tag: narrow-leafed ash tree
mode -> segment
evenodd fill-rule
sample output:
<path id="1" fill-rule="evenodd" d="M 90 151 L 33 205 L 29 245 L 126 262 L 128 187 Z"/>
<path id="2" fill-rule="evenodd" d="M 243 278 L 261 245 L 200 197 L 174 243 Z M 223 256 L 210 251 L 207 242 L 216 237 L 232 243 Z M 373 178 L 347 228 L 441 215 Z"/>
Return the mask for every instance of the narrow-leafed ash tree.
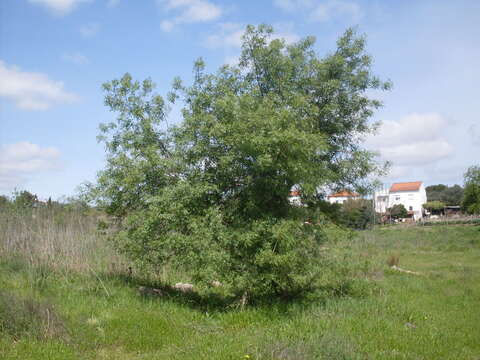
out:
<path id="1" fill-rule="evenodd" d="M 390 85 L 372 74 L 370 56 L 365 53 L 365 39 L 349 29 L 338 41 L 336 50 L 321 59 L 314 50 L 314 38 L 308 37 L 291 45 L 273 37 L 273 29 L 267 25 L 247 26 L 238 65 L 225 65 L 214 73 L 208 73 L 201 58 L 195 62 L 193 83 L 187 87 L 178 78 L 173 81 L 173 89 L 165 99 L 155 94 L 152 80 L 136 81 L 128 74 L 104 85 L 106 105 L 118 115 L 115 122 L 102 125 L 100 139 L 106 145 L 107 163 L 92 191 L 99 202 L 116 221 L 115 245 L 140 265 L 171 269 L 193 281 L 197 289 L 207 291 L 215 280 L 223 285 L 213 289 L 230 296 L 293 296 L 313 289 L 324 264 L 318 245 L 325 241 L 325 234 L 310 207 L 293 207 L 288 200 L 289 193 L 295 185 L 309 204 L 314 203 L 321 187 L 368 189 L 370 177 L 384 168 L 375 161 L 374 154 L 362 148 L 362 139 L 377 127 L 369 118 L 382 103 L 369 97 L 373 89 L 387 90 Z M 182 121 L 169 126 L 167 119 L 170 102 L 181 106 Z"/>

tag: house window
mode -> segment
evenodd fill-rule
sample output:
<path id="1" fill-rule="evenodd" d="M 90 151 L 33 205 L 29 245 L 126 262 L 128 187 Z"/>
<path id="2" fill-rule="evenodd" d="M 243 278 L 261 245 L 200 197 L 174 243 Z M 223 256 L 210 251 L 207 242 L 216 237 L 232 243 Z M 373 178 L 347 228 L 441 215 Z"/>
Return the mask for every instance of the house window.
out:
<path id="1" fill-rule="evenodd" d="M 398 201 L 400 200 L 400 196 L 395 196 L 395 200 Z"/>
<path id="2" fill-rule="evenodd" d="M 409 206 L 409 210 L 412 211 L 413 209 L 413 207 L 411 206 Z"/>

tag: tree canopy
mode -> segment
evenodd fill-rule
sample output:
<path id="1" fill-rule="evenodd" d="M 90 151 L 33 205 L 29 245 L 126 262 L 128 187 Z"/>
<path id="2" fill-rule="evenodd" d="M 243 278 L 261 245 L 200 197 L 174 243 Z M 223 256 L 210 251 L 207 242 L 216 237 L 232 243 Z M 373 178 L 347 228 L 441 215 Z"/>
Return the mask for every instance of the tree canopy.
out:
<path id="1" fill-rule="evenodd" d="M 446 204 L 443 202 L 436 200 L 432 201 L 429 201 L 423 205 L 424 208 L 433 213 L 441 212 L 445 208 Z"/>
<path id="2" fill-rule="evenodd" d="M 143 264 L 178 267 L 200 284 L 216 279 L 226 282 L 234 295 L 246 291 L 259 294 L 296 292 L 311 285 L 315 273 L 313 264 L 320 258 L 317 248 L 324 237 L 320 225 L 305 226 L 298 213 L 307 210 L 291 207 L 287 196 L 295 184 L 304 196 L 313 198 L 321 186 L 362 189 L 370 187 L 369 176 L 382 171 L 382 166 L 375 161 L 375 154 L 362 148 L 362 139 L 377 127 L 369 119 L 381 103 L 369 96 L 371 89 L 388 89 L 391 85 L 376 78 L 371 71 L 372 58 L 365 53 L 365 39 L 349 29 L 338 41 L 336 51 L 320 59 L 313 49 L 314 40 L 311 36 L 289 46 L 282 39 L 272 39 L 273 29 L 268 25 L 248 26 L 244 35 L 240 63 L 234 66 L 224 65 L 216 73 L 206 73 L 203 59 L 195 61 L 193 85 L 188 86 L 176 77 L 167 102 L 153 91 L 154 85 L 151 80 L 135 81 L 129 74 L 104 84 L 105 104 L 118 115 L 116 121 L 102 125 L 99 139 L 106 144 L 107 166 L 99 175 L 97 187 L 92 190 L 108 212 L 118 218 L 116 244 L 126 253 Z M 170 102 L 182 105 L 182 122 L 168 127 L 167 117 Z"/>
<path id="3" fill-rule="evenodd" d="M 460 205 L 462 201 L 463 195 L 463 189 L 461 186 L 457 185 L 450 186 L 442 184 L 434 185 L 425 187 L 428 201 L 440 201 L 447 205 Z"/>
<path id="4" fill-rule="evenodd" d="M 472 214 L 480 214 L 480 166 L 472 166 L 467 169 L 464 175 L 464 187 L 465 185 L 464 197 L 462 203 L 462 207 L 465 212 Z"/>

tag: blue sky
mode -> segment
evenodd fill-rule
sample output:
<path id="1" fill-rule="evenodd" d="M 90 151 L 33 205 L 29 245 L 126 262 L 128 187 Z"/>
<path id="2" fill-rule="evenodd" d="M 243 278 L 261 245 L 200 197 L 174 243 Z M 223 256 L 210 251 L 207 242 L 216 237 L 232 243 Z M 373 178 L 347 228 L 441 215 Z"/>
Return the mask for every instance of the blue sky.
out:
<path id="1" fill-rule="evenodd" d="M 103 105 L 101 84 L 128 72 L 138 79 L 152 77 L 160 94 L 167 93 L 174 75 L 189 81 L 194 58 L 202 56 L 212 71 L 225 62 L 235 62 L 239 52 L 240 35 L 246 24 L 271 23 L 280 35 L 291 42 L 308 35 L 317 37 L 316 50 L 322 55 L 334 50 L 336 40 L 347 27 L 354 26 L 368 37 L 368 51 L 374 58 L 374 71 L 384 79 L 392 79 L 394 86 L 391 92 L 379 94 L 385 105 L 373 118 L 384 122 L 378 133 L 366 140 L 366 147 L 379 151 L 382 159 L 391 160 L 394 165 L 385 182 L 423 180 L 426 184 L 447 183 L 462 183 L 462 174 L 469 165 L 480 163 L 480 118 L 478 108 L 480 101 L 480 1 L 288 0 L 225 1 L 211 0 L 4 0 L 0 2 L 0 194 L 11 194 L 13 189 L 28 189 L 43 198 L 72 195 L 81 182 L 94 180 L 96 172 L 103 167 L 104 149 L 96 140 L 99 123 L 111 120 L 113 116 Z M 171 114 L 173 121 L 179 121 L 178 111 Z"/>

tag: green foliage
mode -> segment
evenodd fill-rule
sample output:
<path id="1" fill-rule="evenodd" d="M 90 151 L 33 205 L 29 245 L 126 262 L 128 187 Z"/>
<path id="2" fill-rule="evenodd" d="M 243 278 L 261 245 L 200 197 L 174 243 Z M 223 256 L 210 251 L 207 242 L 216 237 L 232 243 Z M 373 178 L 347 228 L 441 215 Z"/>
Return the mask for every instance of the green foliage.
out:
<path id="1" fill-rule="evenodd" d="M 469 184 L 480 184 L 480 165 L 475 165 L 477 166 L 470 166 L 467 170 L 464 175 L 464 181 L 466 185 Z"/>
<path id="2" fill-rule="evenodd" d="M 24 191 L 15 192 L 14 194 L 14 198 L 13 203 L 17 208 L 21 208 L 25 209 L 28 208 L 32 208 L 38 205 L 39 201 L 37 195 L 33 194 L 26 190 L 22 190 Z"/>
<path id="3" fill-rule="evenodd" d="M 480 214 L 480 166 L 470 166 L 464 175 L 465 186 L 464 197 L 462 203 L 462 207 L 467 213 L 472 214 Z"/>
<path id="4" fill-rule="evenodd" d="M 331 203 L 327 201 L 321 200 L 308 205 L 312 208 L 316 209 L 316 210 L 322 214 L 330 221 L 336 224 L 340 224 L 342 217 L 342 205 L 338 203 Z"/>
<path id="5" fill-rule="evenodd" d="M 364 199 L 350 199 L 343 203 L 342 208 L 341 215 L 341 219 L 340 223 L 350 228 L 360 230 L 364 230 L 373 225 L 375 218 L 375 212 L 373 206 L 372 201 Z"/>
<path id="6" fill-rule="evenodd" d="M 225 282 L 222 291 L 228 294 L 289 295 L 312 289 L 312 280 L 320 270 L 322 258 L 316 251 L 325 237 L 317 220 L 307 227 L 287 200 L 292 186 L 297 185 L 306 198 L 314 197 L 320 185 L 365 189 L 369 187 L 367 176 L 383 170 L 374 160 L 374 154 L 362 148 L 358 139 L 374 130 L 375 125 L 368 120 L 381 103 L 366 96 L 370 89 L 388 89 L 391 84 L 382 82 L 371 73 L 371 59 L 365 52 L 365 40 L 349 30 L 338 40 L 336 51 L 322 59 L 314 53 L 312 37 L 287 46 L 283 40 L 272 39 L 273 28 L 265 25 L 248 26 L 244 37 L 239 66 L 223 66 L 215 74 L 207 74 L 202 59 L 195 62 L 193 86 L 186 86 L 176 78 L 168 100 L 182 103 L 183 121 L 173 128 L 166 121 L 168 106 L 161 97 L 153 92 L 153 83 L 149 80 L 140 83 L 127 74 L 120 79 L 104 84 L 105 104 L 118 115 L 116 122 L 102 125 L 99 139 L 106 144 L 108 166 L 99 174 L 98 185 L 90 191 L 116 221 L 120 230 L 114 239 L 118 247 L 141 265 L 178 268 L 206 289 L 213 279 Z"/>
<path id="7" fill-rule="evenodd" d="M 480 185 L 471 183 L 465 186 L 464 198 L 462 203 L 462 207 L 467 213 L 472 214 L 480 214 Z"/>
<path id="8" fill-rule="evenodd" d="M 3 208 L 9 205 L 10 201 L 8 197 L 3 195 L 0 195 L 0 208 Z"/>
<path id="9" fill-rule="evenodd" d="M 446 204 L 440 201 L 428 201 L 427 203 L 423 204 L 423 208 L 427 209 L 428 210 L 433 213 L 436 212 L 438 212 L 444 209 L 446 205 Z"/>
<path id="10" fill-rule="evenodd" d="M 408 213 L 404 205 L 402 204 L 398 204 L 394 205 L 390 208 L 388 210 L 389 213 L 392 218 L 397 219 L 406 218 L 408 215 Z"/>
<path id="11" fill-rule="evenodd" d="M 433 185 L 425 187 L 426 191 L 428 202 L 435 201 L 441 201 L 446 205 L 450 205 L 455 206 L 460 205 L 463 197 L 463 193 L 464 189 L 458 185 L 449 186 L 441 184 Z"/>

